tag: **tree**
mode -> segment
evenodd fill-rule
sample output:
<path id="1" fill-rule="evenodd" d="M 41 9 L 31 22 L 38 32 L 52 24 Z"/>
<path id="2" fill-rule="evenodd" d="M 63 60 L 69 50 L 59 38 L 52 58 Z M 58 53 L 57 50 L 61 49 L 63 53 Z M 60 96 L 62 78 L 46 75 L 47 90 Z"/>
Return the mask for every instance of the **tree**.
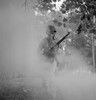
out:
<path id="1" fill-rule="evenodd" d="M 93 65 L 96 70 L 96 63 L 95 59 L 96 61 L 95 54 L 96 56 L 95 51 L 96 51 L 95 48 L 96 48 L 94 42 L 95 41 L 96 41 L 94 37 L 96 37 L 96 1 L 94 0 L 37 0 L 37 4 L 36 5 L 38 6 L 36 6 L 41 12 L 44 11 L 58 12 L 59 11 L 65 19 L 66 14 L 67 16 L 70 20 L 69 19 L 69 23 L 72 22 L 76 24 L 76 26 L 78 26 L 75 31 L 75 33 L 79 34 L 77 35 L 83 34 L 88 36 L 86 37 L 90 37 L 91 35 L 91 40 L 90 40 L 92 44 L 92 53 Z"/>

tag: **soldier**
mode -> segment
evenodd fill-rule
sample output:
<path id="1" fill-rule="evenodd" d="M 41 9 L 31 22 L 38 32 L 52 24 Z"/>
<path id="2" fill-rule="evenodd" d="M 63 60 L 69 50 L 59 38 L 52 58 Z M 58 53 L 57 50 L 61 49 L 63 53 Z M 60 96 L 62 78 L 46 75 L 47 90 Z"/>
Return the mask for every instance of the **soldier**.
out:
<path id="1" fill-rule="evenodd" d="M 56 57 L 58 53 L 58 46 L 54 46 L 56 45 L 55 36 L 56 31 L 54 26 L 52 25 L 48 25 L 48 28 L 46 33 L 47 35 L 47 37 L 42 40 L 39 47 L 39 50 L 41 58 L 43 58 L 44 61 L 45 59 L 45 61 L 50 63 L 54 65 L 54 67 L 52 67 L 52 72 L 54 73 L 57 67 L 57 62 L 58 62 Z"/>
<path id="2" fill-rule="evenodd" d="M 55 44 L 55 40 L 54 42 L 53 37 L 54 36 L 50 35 L 49 36 L 43 39 L 40 44 L 39 49 L 40 47 L 40 52 L 41 56 L 48 60 L 49 61 L 53 62 L 54 59 L 58 50 L 58 48 L 57 47 L 53 47 Z"/>
<path id="3" fill-rule="evenodd" d="M 66 38 L 70 33 L 69 31 L 68 34 L 67 34 L 61 39 L 59 41 L 55 39 L 56 37 L 55 38 L 56 31 L 54 26 L 50 25 L 49 24 L 48 29 L 46 33 L 48 36 L 45 38 L 43 40 L 40 45 L 40 49 L 41 55 L 49 61 L 53 62 L 55 59 L 58 63 L 56 56 L 57 56 L 59 52 L 58 51 L 60 47 L 61 42 L 65 39 L 66 39 Z"/>

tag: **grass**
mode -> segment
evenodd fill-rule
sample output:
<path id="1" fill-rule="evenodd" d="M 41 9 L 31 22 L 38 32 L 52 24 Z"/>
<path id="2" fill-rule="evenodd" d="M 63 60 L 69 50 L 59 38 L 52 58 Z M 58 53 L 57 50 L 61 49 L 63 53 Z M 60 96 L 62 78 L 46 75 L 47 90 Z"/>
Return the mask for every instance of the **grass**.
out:
<path id="1" fill-rule="evenodd" d="M 16 87 L 9 84 L 4 84 L 0 86 L 0 100 L 34 100 L 33 95 L 32 97 L 32 93 L 29 93 L 31 92 L 27 90 L 23 87 L 25 86 L 20 86 Z"/>

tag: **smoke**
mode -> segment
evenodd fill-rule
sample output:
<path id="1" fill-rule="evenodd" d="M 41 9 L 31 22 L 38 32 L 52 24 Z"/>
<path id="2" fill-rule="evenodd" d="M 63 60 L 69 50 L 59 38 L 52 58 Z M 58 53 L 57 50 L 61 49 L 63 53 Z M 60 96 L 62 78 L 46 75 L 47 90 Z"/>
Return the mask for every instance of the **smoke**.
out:
<path id="1" fill-rule="evenodd" d="M 14 85 L 16 80 L 23 79 L 22 81 L 25 83 L 27 88 L 34 88 L 34 95 L 37 96 L 41 96 L 42 100 L 45 98 L 45 99 L 52 98 L 49 100 L 95 100 L 96 98 L 95 93 L 96 95 L 96 76 L 90 71 L 90 67 L 92 67 L 93 66 L 88 66 L 85 61 L 85 58 L 76 50 L 72 48 L 70 48 L 71 52 L 69 55 L 62 55 L 62 54 L 57 56 L 58 59 L 61 63 L 58 71 L 54 75 L 54 68 L 56 64 L 55 62 L 53 63 L 45 62 L 38 54 L 38 47 L 40 43 L 40 42 L 46 35 L 45 36 L 46 29 L 46 25 L 44 24 L 40 24 L 40 20 L 42 20 L 42 18 L 40 19 L 34 15 L 33 10 L 29 10 L 25 12 L 26 11 L 22 8 L 20 9 L 16 4 L 14 7 L 14 2 L 12 2 L 7 5 L 4 9 L 0 10 L 0 80 L 7 80 Z M 46 90 L 48 94 L 44 96 L 43 94 L 47 94 L 45 92 Z M 65 64 L 69 66 L 67 68 Z"/>

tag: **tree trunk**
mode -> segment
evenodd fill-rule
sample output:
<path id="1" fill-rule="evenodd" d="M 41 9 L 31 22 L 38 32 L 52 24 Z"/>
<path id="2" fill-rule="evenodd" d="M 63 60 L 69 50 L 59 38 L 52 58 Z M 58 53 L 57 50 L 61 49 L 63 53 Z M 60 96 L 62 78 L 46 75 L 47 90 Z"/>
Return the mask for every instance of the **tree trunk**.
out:
<path id="1" fill-rule="evenodd" d="M 93 32 L 91 36 L 92 40 L 92 55 L 93 67 L 95 68 L 93 68 L 96 73 L 96 69 L 95 58 L 95 47 L 94 38 L 94 34 Z M 93 16 L 93 23 L 94 25 L 96 21 L 95 20 L 95 16 Z"/>
<path id="2" fill-rule="evenodd" d="M 93 67 L 93 69 L 96 70 L 95 61 L 95 51 L 94 38 L 94 34 L 91 35 L 92 41 L 92 60 L 94 69 Z"/>

